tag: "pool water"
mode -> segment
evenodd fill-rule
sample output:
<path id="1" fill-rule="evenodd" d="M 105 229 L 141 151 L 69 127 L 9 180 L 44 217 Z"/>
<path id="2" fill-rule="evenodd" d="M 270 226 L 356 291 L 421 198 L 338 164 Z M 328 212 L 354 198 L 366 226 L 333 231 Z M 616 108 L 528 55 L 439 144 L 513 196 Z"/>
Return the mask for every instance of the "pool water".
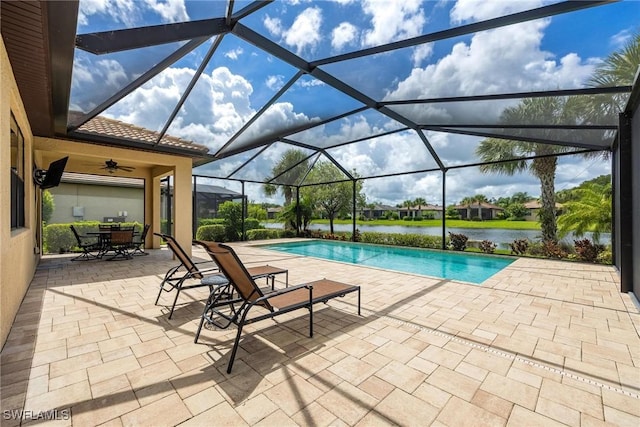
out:
<path id="1" fill-rule="evenodd" d="M 509 265 L 515 260 L 505 257 L 442 251 L 414 248 L 387 246 L 337 241 L 311 240 L 307 241 L 263 245 L 262 248 L 294 254 L 314 257 L 366 266 L 382 268 L 401 272 L 405 272 L 445 278 L 479 284 Z"/>

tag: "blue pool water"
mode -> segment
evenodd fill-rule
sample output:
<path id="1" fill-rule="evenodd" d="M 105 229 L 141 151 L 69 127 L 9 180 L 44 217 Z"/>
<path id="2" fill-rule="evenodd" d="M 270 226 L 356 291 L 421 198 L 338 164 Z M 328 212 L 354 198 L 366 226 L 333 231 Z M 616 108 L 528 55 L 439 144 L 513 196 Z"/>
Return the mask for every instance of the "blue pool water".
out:
<path id="1" fill-rule="evenodd" d="M 413 248 L 386 246 L 359 243 L 316 240 L 264 245 L 263 248 L 300 255 L 327 259 L 360 265 L 377 267 L 392 270 L 445 278 L 479 284 L 512 263 L 514 259 L 504 257 L 441 251 Z"/>

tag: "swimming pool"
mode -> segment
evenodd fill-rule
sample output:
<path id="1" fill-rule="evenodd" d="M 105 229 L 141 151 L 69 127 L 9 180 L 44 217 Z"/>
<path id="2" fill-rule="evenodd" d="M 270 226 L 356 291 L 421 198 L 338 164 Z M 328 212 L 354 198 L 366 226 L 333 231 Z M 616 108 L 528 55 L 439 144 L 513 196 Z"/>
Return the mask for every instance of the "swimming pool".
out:
<path id="1" fill-rule="evenodd" d="M 403 247 L 387 246 L 337 241 L 316 240 L 302 241 L 263 245 L 262 248 L 300 255 L 327 259 L 360 265 L 377 267 L 396 271 L 413 273 L 469 282 L 479 284 L 512 263 L 514 259 L 504 257 Z"/>

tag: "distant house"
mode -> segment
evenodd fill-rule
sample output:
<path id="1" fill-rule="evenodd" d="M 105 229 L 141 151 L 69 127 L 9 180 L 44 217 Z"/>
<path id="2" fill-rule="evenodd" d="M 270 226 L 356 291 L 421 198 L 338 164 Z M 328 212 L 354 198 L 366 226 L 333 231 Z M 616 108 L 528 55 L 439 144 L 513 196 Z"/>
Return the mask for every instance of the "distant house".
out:
<path id="1" fill-rule="evenodd" d="M 442 217 L 443 210 L 442 206 L 436 205 L 427 204 L 425 205 L 398 208 L 399 217 L 402 218 L 409 216 L 412 217 L 432 217 L 435 219 L 441 219 Z"/>
<path id="2" fill-rule="evenodd" d="M 539 212 L 542 206 L 539 200 L 534 200 L 524 203 L 525 208 L 527 209 L 527 213 L 524 217 L 525 220 L 530 221 L 539 221 Z M 562 212 L 563 205 L 557 203 L 555 204 L 556 212 L 556 216 L 560 215 Z"/>
<path id="3" fill-rule="evenodd" d="M 483 220 L 497 219 L 499 214 L 505 210 L 501 207 L 487 202 L 476 202 L 468 204 L 454 206 L 461 218 L 462 219 L 470 219 L 479 218 Z"/>
<path id="4" fill-rule="evenodd" d="M 385 205 L 379 204 L 381 205 L 375 205 L 370 208 L 368 207 L 361 210 L 362 214 L 365 218 L 372 219 L 377 219 L 382 218 L 389 212 L 397 212 L 399 209 L 393 206 Z"/>
<path id="5" fill-rule="evenodd" d="M 271 220 L 275 219 L 279 216 L 282 211 L 283 208 L 281 207 L 269 207 L 271 208 L 267 208 L 267 219 Z"/>

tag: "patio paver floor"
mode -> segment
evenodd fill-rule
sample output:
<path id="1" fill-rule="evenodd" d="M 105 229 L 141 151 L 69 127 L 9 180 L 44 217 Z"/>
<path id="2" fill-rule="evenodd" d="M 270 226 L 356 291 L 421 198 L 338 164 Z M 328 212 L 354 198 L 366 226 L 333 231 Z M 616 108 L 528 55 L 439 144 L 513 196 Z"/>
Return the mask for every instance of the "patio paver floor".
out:
<path id="1" fill-rule="evenodd" d="M 207 290 L 200 288 L 182 292 L 172 320 L 166 319 L 172 295 L 164 294 L 158 306 L 153 305 L 161 278 L 175 262 L 167 250 L 154 250 L 147 256 L 119 262 L 69 262 L 70 256 L 44 256 L 0 354 L 2 425 L 20 425 L 19 412 L 24 411 L 23 426 L 57 414 L 56 425 L 306 425 L 545 425 L 589 426 L 606 425 L 640 426 L 640 314 L 629 295 L 619 293 L 619 280 L 613 267 L 521 258 L 480 286 L 266 251 L 250 243 L 233 245 L 247 266 L 269 264 L 289 269 L 289 283 L 294 284 L 325 277 L 362 286 L 362 316 L 357 316 L 353 294 L 314 309 L 314 337 L 309 339 L 307 313 L 302 310 L 246 327 L 232 374 L 225 372 L 236 329 L 204 329 L 198 344 L 192 343 Z M 194 247 L 194 257 L 209 259 L 203 251 Z"/>

